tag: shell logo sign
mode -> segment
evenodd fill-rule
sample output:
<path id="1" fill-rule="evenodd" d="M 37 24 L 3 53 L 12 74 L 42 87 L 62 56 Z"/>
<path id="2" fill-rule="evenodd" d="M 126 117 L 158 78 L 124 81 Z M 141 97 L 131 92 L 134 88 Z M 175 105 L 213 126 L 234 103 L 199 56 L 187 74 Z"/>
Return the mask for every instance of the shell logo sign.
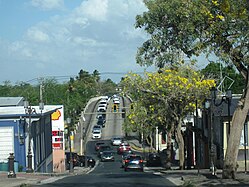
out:
<path id="1" fill-rule="evenodd" d="M 52 115 L 52 120 L 59 120 L 60 116 L 61 118 L 61 114 L 60 110 L 56 110 Z"/>

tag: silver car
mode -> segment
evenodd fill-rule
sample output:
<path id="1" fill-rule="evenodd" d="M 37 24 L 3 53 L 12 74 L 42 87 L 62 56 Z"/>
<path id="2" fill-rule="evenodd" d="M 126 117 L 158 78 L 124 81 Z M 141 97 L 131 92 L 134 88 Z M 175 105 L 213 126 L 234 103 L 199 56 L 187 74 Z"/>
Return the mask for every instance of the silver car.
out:
<path id="1" fill-rule="evenodd" d="M 123 142 L 121 137 L 113 137 L 111 140 L 111 144 L 114 146 L 118 146 Z"/>

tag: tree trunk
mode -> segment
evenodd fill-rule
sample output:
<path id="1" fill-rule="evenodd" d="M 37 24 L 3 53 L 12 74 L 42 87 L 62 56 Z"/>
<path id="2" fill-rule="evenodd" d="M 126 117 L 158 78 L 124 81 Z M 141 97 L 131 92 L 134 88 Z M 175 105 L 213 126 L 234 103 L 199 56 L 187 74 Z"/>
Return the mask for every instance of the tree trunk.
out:
<path id="1" fill-rule="evenodd" d="M 147 137 L 146 136 L 146 141 L 150 146 L 150 151 L 153 151 L 153 141 L 152 134 L 151 131 Z"/>
<path id="2" fill-rule="evenodd" d="M 177 127 L 176 130 L 176 137 L 179 148 L 179 166 L 180 170 L 184 169 L 184 163 L 185 159 L 184 152 L 184 141 L 181 130 L 181 122 L 179 122 Z"/>
<path id="3" fill-rule="evenodd" d="M 237 159 L 239 147 L 240 140 L 243 127 L 248 113 L 249 107 L 249 90 L 248 86 L 247 86 L 244 92 L 244 94 L 241 98 L 235 111 L 233 115 L 231 124 L 231 129 L 229 137 L 227 149 L 224 162 L 223 171 L 223 178 L 231 178 L 235 179 L 236 178 L 235 173 L 236 175 L 237 165 Z M 247 85 L 249 85 L 248 80 L 247 81 Z"/>
<path id="4" fill-rule="evenodd" d="M 171 158 L 171 154 L 172 150 L 171 149 L 172 135 L 172 130 L 169 130 L 167 134 L 167 146 L 166 159 L 166 163 L 165 165 L 166 169 L 171 169 L 172 162 Z"/>

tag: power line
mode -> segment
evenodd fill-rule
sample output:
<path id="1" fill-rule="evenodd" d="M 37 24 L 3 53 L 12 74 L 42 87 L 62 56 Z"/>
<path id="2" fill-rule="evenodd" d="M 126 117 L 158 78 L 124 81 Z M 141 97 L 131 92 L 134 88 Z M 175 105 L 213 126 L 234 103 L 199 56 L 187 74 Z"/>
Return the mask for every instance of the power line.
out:
<path id="1" fill-rule="evenodd" d="M 43 79 L 48 78 L 46 79 L 50 78 L 58 80 L 64 80 L 76 77 L 79 75 L 60 75 L 62 76 L 58 75 L 60 76 L 46 76 L 34 78 L 29 80 L 25 81 L 27 83 L 31 83 L 37 81 L 39 81 Z M 100 75 L 126 75 L 130 72 L 101 72 L 103 73 L 99 72 Z M 139 74 L 144 74 L 144 72 L 134 72 L 132 73 Z"/>

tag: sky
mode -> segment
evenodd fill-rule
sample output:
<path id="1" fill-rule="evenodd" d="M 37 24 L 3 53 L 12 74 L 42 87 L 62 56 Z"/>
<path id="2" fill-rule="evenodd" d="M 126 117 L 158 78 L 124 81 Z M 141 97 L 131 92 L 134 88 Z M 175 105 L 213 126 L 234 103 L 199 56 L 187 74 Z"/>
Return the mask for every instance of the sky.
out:
<path id="1" fill-rule="evenodd" d="M 0 85 L 9 80 L 13 84 L 20 82 L 34 83 L 37 79 L 54 77 L 59 80 L 68 81 L 70 77 L 74 77 L 78 75 L 79 71 L 82 69 L 91 73 L 95 70 L 100 71 L 102 80 L 111 79 L 115 82 L 119 82 L 122 77 L 129 72 L 143 72 L 145 68 L 138 65 L 135 60 L 137 49 L 146 40 L 147 36 L 143 30 L 135 29 L 134 25 L 136 15 L 141 14 L 147 10 L 142 0 L 0 0 L 0 63 L 1 67 L 0 76 Z"/>

